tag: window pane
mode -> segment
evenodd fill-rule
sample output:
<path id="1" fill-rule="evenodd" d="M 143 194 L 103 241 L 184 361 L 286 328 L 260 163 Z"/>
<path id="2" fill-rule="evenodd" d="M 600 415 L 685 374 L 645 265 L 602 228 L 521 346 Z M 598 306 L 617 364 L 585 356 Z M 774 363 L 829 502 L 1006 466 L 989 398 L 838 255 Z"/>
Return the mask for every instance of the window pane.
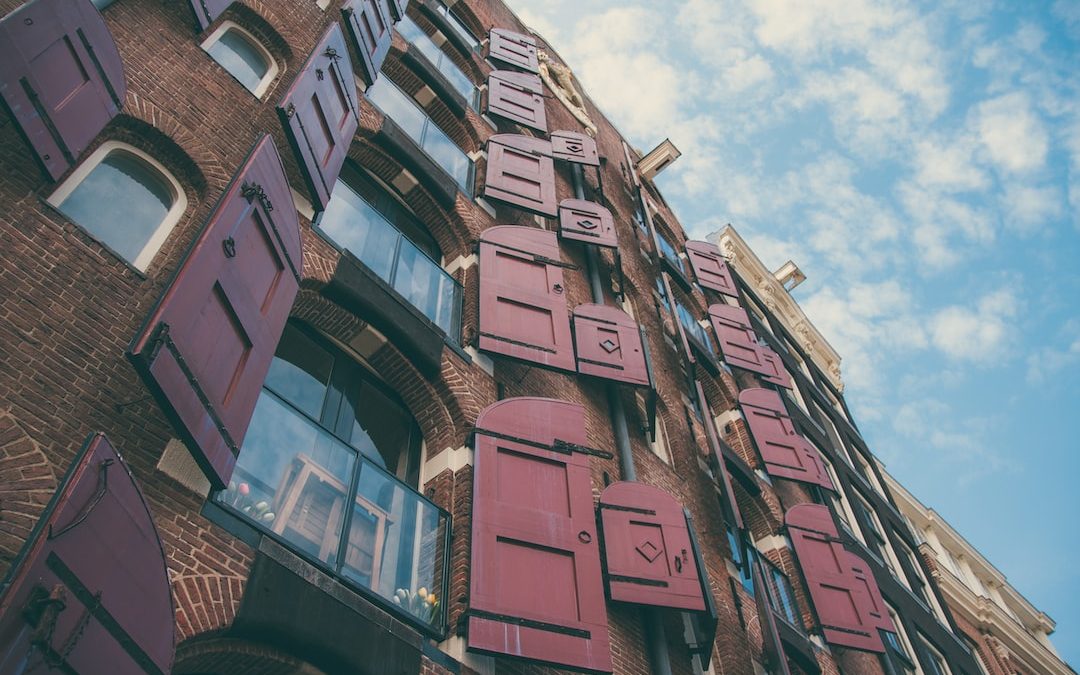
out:
<path id="1" fill-rule="evenodd" d="M 399 33 L 410 43 L 416 47 L 447 80 L 454 88 L 460 94 L 471 104 L 474 99 L 475 87 L 469 78 L 432 40 L 419 26 L 406 16 L 395 26 Z"/>
<path id="2" fill-rule="evenodd" d="M 347 400 L 350 429 L 343 432 L 351 444 L 365 456 L 400 478 L 405 478 L 414 425 L 412 418 L 407 411 L 365 380 L 355 380 L 347 393 Z"/>
<path id="3" fill-rule="evenodd" d="M 247 38 L 237 31 L 233 30 L 228 30 L 215 42 L 206 49 L 210 55 L 249 90 L 255 92 L 269 68 L 264 56 Z"/>
<path id="4" fill-rule="evenodd" d="M 440 4 L 438 8 L 439 13 L 446 17 L 451 28 L 474 50 L 478 48 L 479 43 L 469 30 L 453 13 L 449 8 L 444 5 Z"/>
<path id="5" fill-rule="evenodd" d="M 334 190 L 319 225 L 338 245 L 350 251 L 378 276 L 389 282 L 399 233 L 383 216 L 355 191 L 340 180 Z"/>
<path id="6" fill-rule="evenodd" d="M 317 421 L 320 417 L 333 363 L 332 356 L 292 325 L 287 325 L 277 349 L 264 385 Z"/>
<path id="7" fill-rule="evenodd" d="M 135 156 L 122 151 L 113 151 L 106 156 L 59 206 L 62 211 L 129 261 L 134 261 L 167 215 L 175 200 L 172 189 L 160 176 L 157 171 Z"/>

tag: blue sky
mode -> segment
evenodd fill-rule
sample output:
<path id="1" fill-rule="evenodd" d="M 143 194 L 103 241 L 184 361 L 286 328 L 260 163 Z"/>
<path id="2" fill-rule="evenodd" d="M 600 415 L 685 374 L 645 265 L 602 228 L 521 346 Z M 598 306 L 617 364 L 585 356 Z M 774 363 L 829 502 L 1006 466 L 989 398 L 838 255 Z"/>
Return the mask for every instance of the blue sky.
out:
<path id="1" fill-rule="evenodd" d="M 1080 471 L 1080 384 L 1080 0 L 1045 2 L 809 0 L 691 0 L 675 3 L 585 0 L 510 1 L 523 19 L 552 42 L 595 100 L 641 150 L 670 136 L 684 155 L 657 180 L 690 235 L 700 238 L 730 221 L 773 269 L 792 257 L 809 277 L 793 294 L 842 356 L 847 398 L 870 446 L 917 498 L 940 512 L 1036 605 L 1059 622 L 1054 642 L 1067 661 L 1080 666 L 1080 503 L 1075 478 Z"/>

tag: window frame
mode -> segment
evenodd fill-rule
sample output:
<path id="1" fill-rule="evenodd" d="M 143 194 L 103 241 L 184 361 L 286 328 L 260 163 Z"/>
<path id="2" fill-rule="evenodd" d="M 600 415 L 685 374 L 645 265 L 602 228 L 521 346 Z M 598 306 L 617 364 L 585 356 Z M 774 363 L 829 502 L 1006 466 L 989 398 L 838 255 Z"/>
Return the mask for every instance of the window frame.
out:
<path id="1" fill-rule="evenodd" d="M 200 48 L 217 64 L 246 90 L 261 101 L 271 85 L 282 70 L 277 61 L 266 47 L 249 31 L 232 20 L 226 20 L 200 44 Z M 249 88 L 210 52 L 210 48 L 219 41 L 228 31 L 235 31 L 261 54 L 267 63 L 267 70 L 254 90 Z"/>
<path id="2" fill-rule="evenodd" d="M 77 165 L 73 172 L 48 196 L 46 202 L 62 214 L 69 222 L 73 223 L 116 256 L 141 273 L 145 273 L 177 224 L 187 209 L 187 195 L 181 184 L 165 166 L 148 153 L 122 141 L 112 139 L 104 142 Z M 151 235 L 137 256 L 131 260 L 119 253 L 115 247 L 102 237 L 92 232 L 63 210 L 62 205 L 105 159 L 115 152 L 125 153 L 150 167 L 173 193 L 173 202 L 165 216 Z"/>

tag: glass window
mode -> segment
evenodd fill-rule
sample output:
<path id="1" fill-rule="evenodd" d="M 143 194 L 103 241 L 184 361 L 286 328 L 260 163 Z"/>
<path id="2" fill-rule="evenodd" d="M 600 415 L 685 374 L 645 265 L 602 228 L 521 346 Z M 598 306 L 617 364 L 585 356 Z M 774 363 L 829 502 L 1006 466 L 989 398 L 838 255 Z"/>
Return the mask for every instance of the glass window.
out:
<path id="1" fill-rule="evenodd" d="M 747 592 L 753 595 L 754 591 L 753 578 L 748 551 L 743 547 L 739 531 L 729 524 L 725 527 L 733 562 L 738 570 L 742 585 Z M 753 551 L 749 551 L 749 555 L 753 555 Z"/>
<path id="2" fill-rule="evenodd" d="M 437 12 L 444 17 L 448 26 L 472 49 L 475 51 L 479 49 L 479 42 L 472 34 L 468 28 L 454 13 L 451 9 L 441 2 L 436 5 Z"/>
<path id="3" fill-rule="evenodd" d="M 805 632 L 800 611 L 787 575 L 772 563 L 763 557 L 759 556 L 765 575 L 765 580 L 768 587 L 770 603 L 775 611 L 793 627 L 797 628 L 801 632 Z"/>
<path id="4" fill-rule="evenodd" d="M 445 170 L 458 184 L 466 194 L 471 194 L 472 160 L 433 122 L 416 102 L 385 77 L 381 77 L 366 92 L 367 98 L 390 119 L 437 164 Z"/>
<path id="5" fill-rule="evenodd" d="M 467 101 L 469 105 L 475 107 L 478 100 L 477 89 L 470 78 L 459 68 L 411 18 L 406 16 L 396 24 L 396 28 L 403 38 L 418 49 L 447 80 L 460 95 Z"/>
<path id="6" fill-rule="evenodd" d="M 255 96 L 261 97 L 278 72 L 276 63 L 267 50 L 252 36 L 234 23 L 226 21 L 201 46 L 217 62 Z"/>
<path id="7" fill-rule="evenodd" d="M 672 244 L 658 230 L 657 235 L 661 255 L 675 268 L 685 275 L 686 271 L 682 260 Z"/>
<path id="8" fill-rule="evenodd" d="M 360 366 L 307 329 L 290 323 L 286 328 L 260 396 L 230 484 L 214 497 L 220 504 L 352 584 L 377 594 L 389 605 L 437 632 L 442 623 L 445 582 L 441 568 L 448 534 L 446 514 L 416 491 L 420 442 L 419 429 L 407 410 Z"/>
<path id="9" fill-rule="evenodd" d="M 675 305 L 678 318 L 689 338 L 697 342 L 699 347 L 707 353 L 712 354 L 713 350 L 712 344 L 707 332 L 702 325 L 696 321 L 692 313 L 688 310 L 676 299 Z"/>
<path id="10" fill-rule="evenodd" d="M 926 675 L 951 675 L 951 671 L 942 655 L 929 641 L 926 637 L 920 634 L 918 637 L 924 665 L 926 669 Z"/>
<path id="11" fill-rule="evenodd" d="M 115 2 L 115 0 L 93 0 L 92 4 L 98 9 L 101 10 L 107 7 Z"/>
<path id="12" fill-rule="evenodd" d="M 178 183 L 161 165 L 140 150 L 110 140 L 89 156 L 49 199 L 50 203 L 139 270 L 144 271 L 186 208 L 186 198 Z"/>

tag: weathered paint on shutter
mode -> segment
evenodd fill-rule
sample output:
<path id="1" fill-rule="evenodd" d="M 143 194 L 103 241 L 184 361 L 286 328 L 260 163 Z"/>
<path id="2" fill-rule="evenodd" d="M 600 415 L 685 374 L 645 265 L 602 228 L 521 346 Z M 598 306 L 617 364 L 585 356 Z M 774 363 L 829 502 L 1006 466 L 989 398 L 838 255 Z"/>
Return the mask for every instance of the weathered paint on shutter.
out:
<path id="1" fill-rule="evenodd" d="M 62 658 L 66 671 L 92 675 L 164 674 L 171 671 L 174 649 L 174 611 L 164 552 L 148 507 L 128 466 L 102 433 L 88 438 L 17 558 L 0 597 L 0 673 L 54 671 L 44 663 L 46 647 L 50 659 Z M 30 642 L 44 633 L 47 647 Z M 63 603 L 50 606 L 50 597 Z"/>
<path id="2" fill-rule="evenodd" d="M 719 347 L 725 361 L 730 365 L 761 374 L 767 375 L 772 373 L 771 367 L 763 361 L 762 351 L 745 310 L 739 307 L 719 303 L 709 306 L 710 320 L 719 343 Z"/>
<path id="3" fill-rule="evenodd" d="M 612 213 L 606 208 L 594 202 L 576 199 L 561 200 L 558 209 L 559 217 L 560 237 L 611 248 L 617 248 L 618 243 L 616 230 Z"/>
<path id="4" fill-rule="evenodd" d="M 596 141 L 587 135 L 579 132 L 559 130 L 551 132 L 550 136 L 554 158 L 570 162 L 599 167 L 600 163 Z"/>
<path id="5" fill-rule="evenodd" d="M 583 304 L 573 308 L 574 340 L 578 371 L 583 374 L 595 376 L 641 386 L 651 385 L 640 326 L 636 321 L 620 309 L 598 304 Z"/>
<path id="6" fill-rule="evenodd" d="M 656 487 L 636 482 L 617 482 L 607 486 L 601 494 L 599 506 L 603 533 L 607 581 L 611 600 L 703 612 L 706 607 L 702 592 L 702 584 L 683 507 L 672 495 Z"/>
<path id="7" fill-rule="evenodd" d="M 487 112 L 542 132 L 547 132 L 546 110 L 544 103 L 542 83 L 538 75 L 508 71 L 492 71 L 488 76 Z"/>
<path id="8" fill-rule="evenodd" d="M 359 124 L 356 89 L 350 58 L 340 26 L 334 22 L 326 32 L 278 106 L 278 113 L 296 157 L 300 164 L 315 211 L 321 211 L 325 208 L 345 160 L 353 136 Z"/>
<path id="9" fill-rule="evenodd" d="M 762 363 L 770 370 L 768 374 L 762 373 L 762 379 L 766 381 L 788 389 L 793 389 L 793 383 L 790 375 L 783 363 L 781 358 L 771 347 L 761 346 Z"/>
<path id="10" fill-rule="evenodd" d="M 34 0 L 23 5 L 0 20 L 0 96 L 49 177 L 56 180 L 75 163 L 109 121 L 120 112 L 126 93 L 124 70 L 117 47 L 100 13 L 87 0 Z"/>
<path id="11" fill-rule="evenodd" d="M 375 82 L 389 51 L 392 38 L 392 25 L 387 4 L 388 0 L 346 0 L 341 10 L 357 53 L 361 58 L 360 68 L 358 73 L 368 86 Z"/>
<path id="12" fill-rule="evenodd" d="M 513 66 L 532 73 L 539 73 L 539 66 L 536 43 L 532 37 L 504 29 L 492 28 L 489 33 L 488 58 Z"/>
<path id="13" fill-rule="evenodd" d="M 571 371 L 575 370 L 574 353 L 557 239 L 554 232 L 521 226 L 497 226 L 484 231 L 480 240 L 480 267 L 479 348 L 550 367 Z"/>
<path id="14" fill-rule="evenodd" d="M 232 4 L 233 0 L 189 0 L 191 6 L 195 14 L 196 22 L 200 31 L 204 31 L 208 27 Z"/>
<path id="15" fill-rule="evenodd" d="M 299 224 L 292 197 L 276 147 L 269 135 L 262 137 L 236 175 L 179 270 L 131 346 L 128 355 L 212 484 L 220 489 L 227 485 L 263 382 L 298 289 L 302 266 Z"/>
<path id="16" fill-rule="evenodd" d="M 738 291 L 728 264 L 717 246 L 709 242 L 695 241 L 687 241 L 685 247 L 691 267 L 698 282 L 702 287 L 711 289 L 734 298 L 738 298 Z"/>
<path id="17" fill-rule="evenodd" d="M 849 553 L 841 544 L 835 524 L 826 506 L 815 504 L 800 504 L 789 509 L 784 516 L 791 541 L 821 625 L 824 638 L 830 644 L 883 653 L 884 647 L 877 630 L 879 623 L 870 616 L 872 604 L 866 592 L 866 584 L 855 576 Z"/>
<path id="18" fill-rule="evenodd" d="M 389 10 L 393 20 L 396 23 L 405 17 L 407 8 L 410 0 L 388 0 Z"/>
<path id="19" fill-rule="evenodd" d="M 555 177 L 550 142 L 522 135 L 510 134 L 499 134 L 491 137 L 488 142 L 488 154 L 484 196 L 500 200 L 518 208 L 552 218 L 557 215 L 557 202 L 555 188 Z"/>
<path id="20" fill-rule="evenodd" d="M 466 641 L 470 650 L 508 655 L 591 672 L 611 672 L 612 666 L 588 455 L 559 449 L 556 440 L 581 446 L 586 443 L 584 407 L 569 402 L 538 398 L 511 398 L 496 403 L 483 410 L 477 420 L 473 490 L 471 574 Z"/>
<path id="21" fill-rule="evenodd" d="M 743 390 L 739 395 L 739 402 L 751 434 L 770 475 L 820 485 L 828 489 L 835 489 L 828 474 L 818 451 L 803 437 L 797 433 L 778 393 L 767 389 L 754 388 Z"/>

